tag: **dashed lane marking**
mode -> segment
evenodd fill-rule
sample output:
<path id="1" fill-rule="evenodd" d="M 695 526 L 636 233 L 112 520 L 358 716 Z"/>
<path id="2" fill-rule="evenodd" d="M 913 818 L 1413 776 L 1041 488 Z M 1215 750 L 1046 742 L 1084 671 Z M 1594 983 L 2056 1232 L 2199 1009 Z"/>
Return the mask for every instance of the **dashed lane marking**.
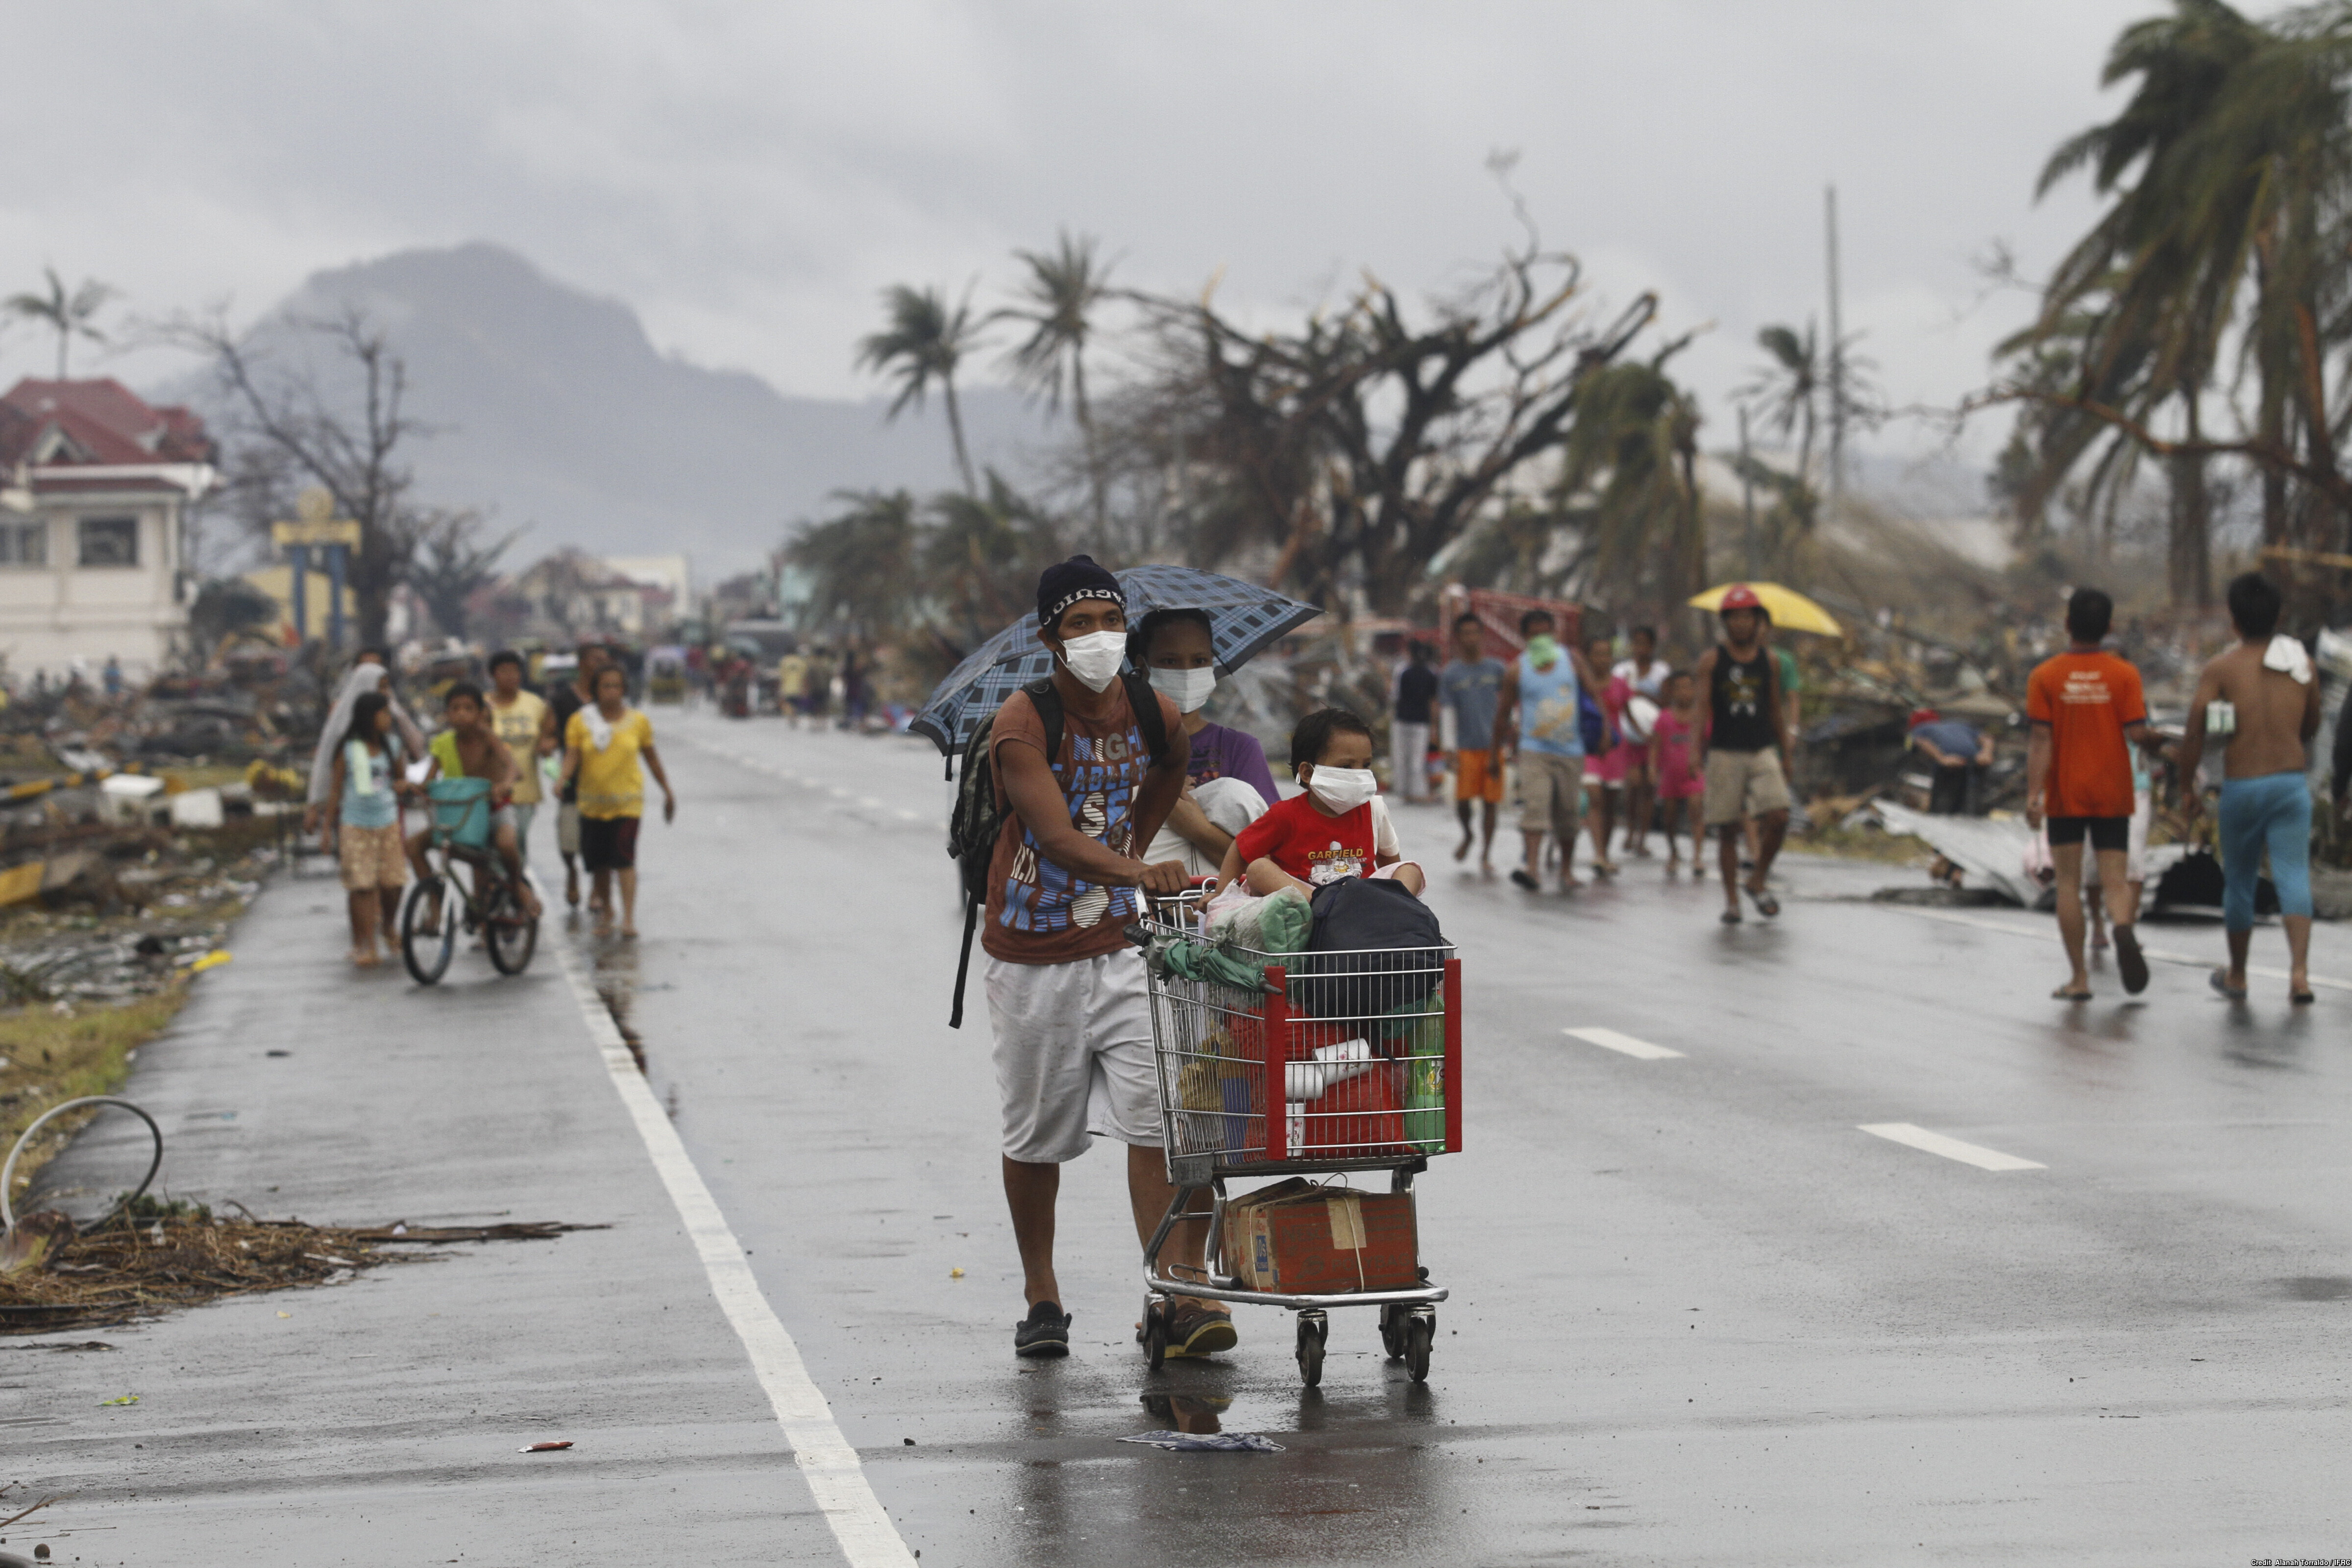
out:
<path id="1" fill-rule="evenodd" d="M 1606 1027 L 1567 1027 L 1562 1033 L 1595 1046 L 1640 1059 L 1683 1058 L 1685 1053 L 1642 1040 Z"/>
<path id="2" fill-rule="evenodd" d="M 793 1452 L 794 1460 L 851 1568 L 913 1568 L 915 1561 L 865 1478 L 858 1457 L 835 1423 L 827 1402 L 810 1377 L 794 1342 L 762 1295 L 740 1246 L 633 1058 L 611 1015 L 565 944 L 552 943 L 589 1030 L 659 1176 L 699 1255 L 711 1292 L 741 1342 Z"/>
<path id="3" fill-rule="evenodd" d="M 1907 1123 L 1861 1124 L 1859 1130 L 1885 1140 L 1990 1171 L 2039 1170 L 2047 1168 L 2044 1164 L 1961 1141 Z"/>
<path id="4" fill-rule="evenodd" d="M 2030 939 L 2057 941 L 2054 925 L 2046 930 L 2002 921 L 1913 906 L 1897 906 L 1903 912 L 1931 920 Z M 2202 956 L 2152 947 L 2143 942 L 2142 952 L 2150 960 L 2205 970 L 2219 966 L 2221 960 L 2219 954 Z M 2249 963 L 2247 972 L 2251 976 L 2283 981 L 2291 978 L 2288 970 Z M 2314 987 L 2352 992 L 2352 982 L 2316 974 L 2307 977 Z"/>

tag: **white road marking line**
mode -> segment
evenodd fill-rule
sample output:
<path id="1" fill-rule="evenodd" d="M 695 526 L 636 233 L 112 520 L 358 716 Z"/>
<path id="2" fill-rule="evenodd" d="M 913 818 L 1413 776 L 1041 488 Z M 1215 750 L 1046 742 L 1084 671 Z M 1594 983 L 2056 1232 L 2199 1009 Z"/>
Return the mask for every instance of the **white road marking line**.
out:
<path id="1" fill-rule="evenodd" d="M 1919 1128 L 1908 1123 L 1861 1124 L 1859 1130 L 1874 1136 L 1990 1171 L 2038 1170 L 2048 1168 L 2041 1163 L 2020 1158 Z"/>
<path id="2" fill-rule="evenodd" d="M 565 943 L 553 944 L 584 1021 L 655 1166 L 698 1251 L 714 1297 L 745 1349 L 810 1490 L 852 1568 L 913 1568 L 915 1559 L 890 1521 L 864 1475 L 856 1449 L 844 1437 L 823 1394 L 813 1383 L 792 1338 L 761 1293 L 743 1250 L 639 1069 L 611 1016 Z"/>
<path id="3" fill-rule="evenodd" d="M 1685 1053 L 1646 1042 L 1605 1027 L 1567 1027 L 1562 1033 L 1601 1047 L 1640 1059 L 1683 1058 Z"/>
<path id="4" fill-rule="evenodd" d="M 1904 912 L 1931 920 L 2031 939 L 2057 941 L 2054 924 L 2047 930 L 1995 920 L 1916 907 L 1897 905 Z M 2142 952 L 2151 960 L 2206 970 L 2221 966 L 2223 959 L 2221 953 L 2202 956 L 2150 947 L 2143 943 Z M 2352 981 L 2312 974 L 2308 981 L 2314 987 L 2352 992 Z M 2249 964 L 2249 975 L 2282 981 L 2291 978 L 2288 970 Z"/>

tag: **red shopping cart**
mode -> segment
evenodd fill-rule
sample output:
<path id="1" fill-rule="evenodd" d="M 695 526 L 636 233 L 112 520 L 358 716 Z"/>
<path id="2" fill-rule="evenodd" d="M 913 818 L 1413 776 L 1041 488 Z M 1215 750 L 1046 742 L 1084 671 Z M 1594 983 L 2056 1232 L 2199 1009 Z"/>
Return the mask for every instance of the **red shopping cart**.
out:
<path id="1" fill-rule="evenodd" d="M 1460 963 L 1451 946 L 1273 954 L 1210 941 L 1201 923 L 1198 892 L 1161 904 L 1135 931 L 1145 949 L 1168 1175 L 1177 1192 L 1145 1250 L 1144 1345 L 1155 1371 L 1166 1356 L 1171 1296 L 1288 1308 L 1297 1312 L 1296 1356 L 1306 1384 L 1318 1384 L 1333 1308 L 1377 1307 L 1382 1347 L 1417 1382 L 1425 1380 L 1439 1303 L 1447 1297 L 1419 1263 L 1413 1181 L 1433 1156 L 1461 1149 Z M 1210 1194 L 1206 1238 L 1193 1279 L 1161 1271 L 1160 1251 L 1180 1223 L 1201 1217 L 1197 1195 Z M 1387 1193 L 1304 1179 L 1388 1172 Z M 1236 1198 L 1227 1194 L 1227 1180 L 1258 1175 L 1289 1179 Z"/>

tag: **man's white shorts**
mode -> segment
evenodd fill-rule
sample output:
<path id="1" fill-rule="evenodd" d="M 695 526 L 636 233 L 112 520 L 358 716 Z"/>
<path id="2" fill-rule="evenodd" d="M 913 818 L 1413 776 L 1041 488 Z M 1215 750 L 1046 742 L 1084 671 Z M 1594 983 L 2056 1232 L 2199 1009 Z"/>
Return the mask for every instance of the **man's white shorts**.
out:
<path id="1" fill-rule="evenodd" d="M 1162 1137 L 1145 973 L 1139 952 L 1124 949 L 1094 958 L 1054 964 L 1023 964 L 988 959 L 985 983 L 994 1040 L 993 1058 L 1002 1104 L 1004 1155 L 1019 1163 L 1058 1164 L 1087 1152 L 1090 1134 L 1106 1135 L 1130 1145 L 1160 1147 Z"/>

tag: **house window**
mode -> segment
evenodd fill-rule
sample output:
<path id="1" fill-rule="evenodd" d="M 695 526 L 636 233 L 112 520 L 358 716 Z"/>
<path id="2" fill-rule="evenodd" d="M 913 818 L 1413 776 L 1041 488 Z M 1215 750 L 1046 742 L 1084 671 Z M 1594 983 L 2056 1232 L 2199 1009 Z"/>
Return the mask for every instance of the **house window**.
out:
<path id="1" fill-rule="evenodd" d="M 27 522 L 0 522 L 0 566 L 42 566 L 47 563 L 47 524 L 43 521 Z"/>
<path id="2" fill-rule="evenodd" d="M 82 518 L 78 523 L 79 565 L 82 567 L 135 567 L 138 563 L 138 521 L 135 517 Z"/>

